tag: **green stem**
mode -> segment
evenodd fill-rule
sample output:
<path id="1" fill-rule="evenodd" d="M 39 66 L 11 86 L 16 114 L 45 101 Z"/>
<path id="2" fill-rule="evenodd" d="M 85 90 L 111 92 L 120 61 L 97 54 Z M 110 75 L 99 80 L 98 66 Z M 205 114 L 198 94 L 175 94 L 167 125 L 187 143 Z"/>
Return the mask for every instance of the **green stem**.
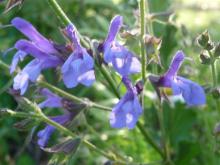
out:
<path id="1" fill-rule="evenodd" d="M 217 76 L 216 78 L 217 75 L 216 74 L 215 61 L 213 54 L 212 55 L 211 51 L 208 51 L 209 54 L 211 58 L 212 63 L 211 61 L 211 67 L 213 82 L 213 87 L 216 87 L 217 85 Z"/>
<path id="2" fill-rule="evenodd" d="M 47 0 L 49 4 L 56 14 L 62 23 L 66 26 L 69 26 L 67 25 L 72 24 L 71 20 L 68 17 L 57 2 L 56 0 Z M 89 44 L 88 44 L 77 30 L 78 29 L 75 29 L 83 45 L 87 47 L 88 48 L 89 48 Z"/>
<path id="3" fill-rule="evenodd" d="M 87 99 L 85 99 L 79 98 L 56 87 L 44 81 L 40 80 L 36 82 L 38 83 L 37 84 L 42 87 L 48 88 L 49 89 L 53 92 L 58 94 L 58 95 L 63 97 L 69 99 L 74 102 L 82 103 L 88 106 L 89 107 L 97 108 L 98 109 L 107 111 L 111 111 L 111 108 L 109 107 L 104 106 L 93 102 Z M 0 68 L 2 68 L 2 70 L 6 71 L 7 74 L 10 75 L 9 72 L 9 66 L 2 61 L 0 59 Z"/>
<path id="4" fill-rule="evenodd" d="M 40 116 L 33 113 L 18 112 L 8 109 L 4 108 L 2 109 L 0 109 L 0 116 L 7 115 L 14 117 L 21 118 L 35 118 Z"/>
<path id="5" fill-rule="evenodd" d="M 1 70 L 4 70 L 8 76 L 9 74 L 10 76 L 9 69 L 10 71 L 10 67 L 5 63 L 1 60 L 0 61 L 0 66 Z"/>
<path id="6" fill-rule="evenodd" d="M 62 9 L 56 1 L 57 0 L 48 0 L 49 5 L 50 5 L 58 17 L 64 24 L 66 26 L 70 24 L 72 24 L 70 20 L 66 15 Z"/>
<path id="7" fill-rule="evenodd" d="M 163 141 L 164 139 L 164 147 L 165 159 L 166 163 L 171 164 L 173 164 L 171 158 L 170 148 L 170 144 L 169 137 L 167 136 L 164 124 L 164 114 L 163 110 L 162 103 L 158 103 L 159 105 L 158 109 L 157 107 L 158 111 L 158 116 L 160 127 L 162 134 L 163 139 L 162 137 Z"/>
<path id="8" fill-rule="evenodd" d="M 163 152 L 162 152 L 160 147 L 154 142 L 150 136 L 146 130 L 145 132 L 145 130 L 141 123 L 139 122 L 137 122 L 137 126 L 145 138 L 145 140 L 147 140 L 150 145 L 161 155 L 161 157 L 165 158 L 164 157 L 164 156 Z"/>
<path id="9" fill-rule="evenodd" d="M 11 79 L 0 89 L 0 95 L 9 89 L 10 87 L 13 83 L 13 78 L 9 78 Z"/>
<path id="10" fill-rule="evenodd" d="M 141 98 L 142 98 L 142 107 L 144 110 L 144 88 L 146 79 L 146 62 L 147 58 L 145 52 L 144 36 L 146 32 L 146 24 L 145 20 L 146 16 L 146 11 L 145 6 L 146 8 L 146 2 L 148 6 L 147 0 L 139 0 L 140 19 L 140 26 L 141 30 L 140 39 L 141 60 L 142 68 L 142 80 L 144 85 L 143 86 L 143 90 Z M 141 124 L 142 123 L 138 122 L 137 125 L 138 128 L 144 137 L 147 142 L 163 157 L 164 157 L 163 152 L 161 150 L 149 135 L 148 133 Z"/>
<path id="11" fill-rule="evenodd" d="M 148 19 L 147 27 L 148 31 L 149 34 L 154 35 L 154 33 L 152 21 L 151 19 Z M 150 9 L 149 0 L 146 0 L 146 11 L 149 16 L 151 11 Z"/>
<path id="12" fill-rule="evenodd" d="M 73 138 L 76 138 L 76 135 L 72 132 L 66 128 L 59 124 L 53 121 L 46 116 L 42 113 L 37 113 L 39 114 L 33 113 L 16 112 L 8 109 L 1 109 L 0 114 L 7 114 L 14 117 L 25 118 L 29 118 L 31 117 L 37 120 L 40 120 L 54 127 L 58 130 L 65 135 L 69 136 Z M 83 139 L 82 143 L 92 150 L 104 156 L 109 159 L 114 161 L 117 160 L 114 155 L 109 154 L 97 147 L 88 141 L 84 139 Z M 31 108 L 33 112 L 37 112 L 38 110 L 33 109 L 34 105 L 33 106 L 29 106 L 30 110 Z"/>
<path id="13" fill-rule="evenodd" d="M 39 86 L 47 88 L 53 92 L 65 98 L 69 99 L 74 102 L 82 103 L 88 106 L 89 107 L 91 107 L 107 111 L 111 111 L 111 108 L 109 107 L 104 106 L 93 102 L 87 99 L 82 99 L 75 96 L 52 85 L 44 81 L 38 81 L 37 83 Z"/>
<path id="14" fill-rule="evenodd" d="M 140 29 L 141 27 L 140 42 L 141 57 L 142 69 L 142 79 L 145 84 L 146 70 L 146 58 L 145 51 L 144 36 L 146 32 L 145 15 L 145 10 L 146 0 L 140 0 L 139 2 L 140 18 Z"/>
<path id="15" fill-rule="evenodd" d="M 109 85 L 113 91 L 117 98 L 120 98 L 120 95 L 118 91 L 116 85 L 115 87 L 115 83 L 107 71 L 105 67 L 104 69 L 104 66 L 101 65 L 99 68 L 99 70 L 102 74 L 103 76 L 109 84 Z"/>
<path id="16" fill-rule="evenodd" d="M 142 74 L 143 88 L 143 92 L 141 94 L 141 100 L 142 108 L 144 109 L 145 104 L 144 95 L 145 88 L 146 74 L 146 63 L 147 61 L 145 51 L 144 36 L 146 32 L 145 16 L 145 12 L 146 0 L 139 0 L 139 4 L 140 18 L 140 26 L 141 30 L 140 39 L 140 50 L 141 58 Z M 145 138 L 151 145 L 151 141 L 148 141 L 150 139 L 145 137 L 145 133 L 144 135 L 142 130 L 141 132 Z M 138 128 L 140 129 L 139 125 Z M 140 126 L 140 123 L 139 124 Z"/>

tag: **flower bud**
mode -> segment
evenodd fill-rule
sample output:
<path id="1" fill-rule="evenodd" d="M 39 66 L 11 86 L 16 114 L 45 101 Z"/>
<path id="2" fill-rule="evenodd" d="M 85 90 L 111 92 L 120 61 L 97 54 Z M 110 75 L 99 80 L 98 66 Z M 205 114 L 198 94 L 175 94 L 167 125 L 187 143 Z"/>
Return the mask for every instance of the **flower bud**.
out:
<path id="1" fill-rule="evenodd" d="M 210 37 L 208 31 L 206 31 L 204 32 L 198 36 L 197 41 L 199 45 L 203 48 L 205 48 L 207 45 L 210 39 Z"/>
<path id="2" fill-rule="evenodd" d="M 209 65 L 211 64 L 211 60 L 210 56 L 206 54 L 203 52 L 200 54 L 200 60 L 202 64 Z"/>
<path id="3" fill-rule="evenodd" d="M 135 86 L 137 90 L 138 94 L 139 94 L 143 91 L 144 85 L 142 80 L 139 80 L 136 84 Z"/>
<path id="4" fill-rule="evenodd" d="M 214 46 L 212 42 L 208 42 L 210 43 L 207 43 L 206 47 L 203 48 L 207 50 L 211 50 L 215 47 Z"/>
<path id="5" fill-rule="evenodd" d="M 216 43 L 218 44 L 214 47 L 214 52 L 213 53 L 215 57 L 219 57 L 220 55 L 220 43 Z"/>
<path id="6" fill-rule="evenodd" d="M 220 98 L 220 87 L 217 87 L 212 90 L 212 94 L 213 98 L 218 99 Z"/>

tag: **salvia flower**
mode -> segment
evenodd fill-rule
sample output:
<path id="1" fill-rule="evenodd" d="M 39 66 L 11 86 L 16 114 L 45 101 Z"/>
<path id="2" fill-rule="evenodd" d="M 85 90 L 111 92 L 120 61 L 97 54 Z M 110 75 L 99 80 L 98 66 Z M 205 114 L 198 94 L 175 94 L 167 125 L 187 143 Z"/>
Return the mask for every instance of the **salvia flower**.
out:
<path id="1" fill-rule="evenodd" d="M 162 76 L 156 78 L 153 76 L 149 77 L 151 81 L 156 88 L 161 87 L 167 88 L 171 88 L 172 90 L 173 95 L 182 95 L 182 96 L 187 104 L 189 106 L 193 106 L 204 105 L 206 102 L 206 98 L 205 93 L 202 87 L 196 83 L 190 80 L 183 77 L 177 75 L 179 69 L 185 57 L 184 53 L 182 51 L 178 51 L 174 57 L 167 72 Z"/>
<path id="2" fill-rule="evenodd" d="M 41 108 L 47 108 L 45 107 L 54 108 L 64 108 L 63 111 L 64 109 L 64 114 L 62 115 L 51 117 L 49 118 L 52 120 L 62 125 L 65 125 L 72 121 L 74 117 L 76 117 L 82 109 L 74 109 L 71 111 L 65 109 L 66 108 L 71 106 L 72 105 L 69 100 L 68 102 L 66 99 L 60 97 L 53 93 L 49 90 L 45 88 L 41 90 L 40 93 L 42 96 L 46 97 L 45 101 L 44 101 L 37 105 Z M 37 135 L 38 135 L 38 145 L 42 148 L 43 148 L 47 145 L 50 138 L 53 133 L 56 129 L 52 126 L 51 125 L 47 125 L 44 129 L 39 131 Z M 64 99 L 65 101 L 65 102 L 63 101 Z M 67 103 L 68 105 L 68 106 L 66 105 Z"/>
<path id="3" fill-rule="evenodd" d="M 102 46 L 103 51 L 104 55 L 104 59 L 106 63 L 108 63 L 112 64 L 114 68 L 120 75 L 125 76 L 132 74 L 139 73 L 141 70 L 141 65 L 137 57 L 125 47 L 119 43 L 116 39 L 117 34 L 119 31 L 123 23 L 123 17 L 118 15 L 113 18 L 110 25 L 108 35 Z"/>
<path id="4" fill-rule="evenodd" d="M 26 40 L 22 39 L 17 41 L 14 47 L 18 50 L 16 54 L 14 55 L 11 66 L 10 71 L 11 73 L 14 72 L 19 61 L 23 60 L 26 56 L 28 54 L 35 58 L 28 64 L 27 64 L 21 72 L 17 74 L 14 80 L 13 88 L 16 90 L 20 90 L 21 95 L 23 95 L 27 89 L 29 81 L 34 82 L 36 81 L 42 70 L 49 68 L 55 67 L 61 64 L 62 64 L 62 60 L 58 57 L 59 52 L 55 49 L 53 43 L 40 34 L 30 23 L 23 19 L 17 17 L 12 20 L 12 25 L 26 36 L 29 40 Z"/>
<path id="5" fill-rule="evenodd" d="M 142 108 L 139 102 L 138 97 L 137 91 L 135 87 L 133 87 L 131 82 L 127 77 L 123 77 L 123 79 L 122 80 L 125 85 L 127 89 L 127 91 L 126 93 L 115 106 L 112 111 L 110 115 L 110 123 L 111 127 L 116 128 L 121 128 L 126 127 L 129 129 L 133 129 L 135 126 L 139 118 L 142 113 Z"/>
<path id="6" fill-rule="evenodd" d="M 53 93 L 49 90 L 45 88 L 43 88 L 40 92 L 41 95 L 47 98 L 46 99 L 46 100 L 42 102 L 39 104 L 37 105 L 41 108 L 49 107 L 50 108 L 61 108 L 63 106 L 62 103 L 62 98 Z"/>
<path id="7" fill-rule="evenodd" d="M 43 130 L 39 131 L 37 135 L 38 137 L 38 145 L 42 148 L 43 148 L 47 145 L 49 140 L 51 136 L 55 130 L 55 128 L 53 126 L 49 125 L 47 125 Z M 66 123 L 71 121 L 72 119 L 72 115 L 69 113 L 66 114 L 53 117 L 50 117 L 50 119 L 62 125 L 66 124 Z"/>
<path id="8" fill-rule="evenodd" d="M 89 55 L 85 48 L 82 47 L 80 43 L 79 39 L 76 33 L 75 27 L 73 25 L 69 25 L 66 29 L 67 35 L 71 40 L 72 41 L 73 51 L 72 53 L 65 62 L 63 66 L 62 67 L 62 72 L 64 84 L 69 88 L 72 88 L 76 86 L 80 83 L 86 86 L 91 86 L 92 84 L 95 80 L 95 76 L 93 68 L 94 68 L 94 62 L 93 58 Z"/>

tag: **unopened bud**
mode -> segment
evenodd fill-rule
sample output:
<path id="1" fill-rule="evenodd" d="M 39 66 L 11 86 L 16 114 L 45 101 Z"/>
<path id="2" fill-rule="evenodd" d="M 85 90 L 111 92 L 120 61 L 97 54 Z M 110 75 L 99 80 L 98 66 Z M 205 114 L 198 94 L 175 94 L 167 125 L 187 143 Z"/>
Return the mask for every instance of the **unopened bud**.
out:
<path id="1" fill-rule="evenodd" d="M 212 90 L 212 94 L 213 98 L 218 99 L 220 98 L 220 87 L 217 87 Z"/>
<path id="2" fill-rule="evenodd" d="M 31 119 L 25 119 L 23 120 L 18 122 L 14 124 L 14 127 L 21 131 L 26 131 L 30 129 L 33 125 L 33 120 Z"/>
<path id="3" fill-rule="evenodd" d="M 146 34 L 144 37 L 144 42 L 146 45 L 150 45 L 148 44 L 153 45 L 159 45 L 161 43 L 161 39 L 154 36 L 153 36 Z"/>
<path id="4" fill-rule="evenodd" d="M 202 52 L 200 55 L 200 60 L 202 64 L 209 65 L 211 64 L 211 60 L 210 56 Z"/>
<path id="5" fill-rule="evenodd" d="M 137 90 L 138 94 L 140 94 L 143 90 L 144 85 L 142 80 L 141 80 L 137 82 L 135 86 Z"/>
<path id="6" fill-rule="evenodd" d="M 218 44 L 214 47 L 214 52 L 213 53 L 215 57 L 219 57 L 220 55 L 220 43 L 216 43 Z"/>
<path id="7" fill-rule="evenodd" d="M 81 103 L 75 103 L 68 99 L 64 98 L 63 98 L 61 102 L 64 109 L 68 110 L 69 111 L 78 111 L 79 109 L 79 111 L 85 108 L 87 106 L 85 104 Z"/>
<path id="8" fill-rule="evenodd" d="M 206 47 L 203 48 L 207 50 L 211 50 L 215 47 L 214 46 L 212 42 L 208 42 L 210 43 L 207 43 Z"/>
<path id="9" fill-rule="evenodd" d="M 207 48 L 206 47 L 210 39 L 208 31 L 206 31 L 204 32 L 198 36 L 197 40 L 198 44 L 203 48 Z"/>

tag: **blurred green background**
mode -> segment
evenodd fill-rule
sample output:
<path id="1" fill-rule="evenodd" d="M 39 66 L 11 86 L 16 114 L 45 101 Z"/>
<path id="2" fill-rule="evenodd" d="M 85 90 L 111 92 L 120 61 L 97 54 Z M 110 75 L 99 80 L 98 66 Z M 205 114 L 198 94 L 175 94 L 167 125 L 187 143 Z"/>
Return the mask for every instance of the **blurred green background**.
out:
<path id="1" fill-rule="evenodd" d="M 168 20 L 163 18 L 158 21 L 154 21 L 153 25 L 155 36 L 162 38 L 163 42 L 160 54 L 164 70 L 161 69 L 161 74 L 165 71 L 169 64 L 171 57 L 177 50 L 182 49 L 193 61 L 187 60 L 181 70 L 181 74 L 203 85 L 207 85 L 211 84 L 210 69 L 206 66 L 200 64 L 199 57 L 200 49 L 197 45 L 195 40 L 198 35 L 206 29 L 208 29 L 214 41 L 220 41 L 220 35 L 219 31 L 220 25 L 220 0 L 149 0 L 151 13 L 173 11 L 172 17 Z M 216 165 L 220 164 L 220 159 L 218 138 L 213 136 L 212 132 L 215 125 L 220 120 L 220 116 L 217 112 L 212 97 L 208 95 L 208 102 L 206 107 L 202 109 L 196 108 L 187 108 L 183 103 L 178 103 L 174 106 L 164 105 L 166 130 L 167 130 L 171 146 L 173 161 L 178 165 Z M 30 165 L 47 164 L 50 159 L 50 164 L 62 164 L 61 162 L 72 164 L 103 164 L 107 161 L 104 157 L 91 152 L 85 147 L 81 145 L 79 150 L 73 155 L 54 155 L 48 154 L 40 150 L 37 144 L 36 132 L 32 133 L 28 130 L 24 131 L 19 131 L 12 125 L 19 120 L 6 117 L 0 117 L 0 165 Z M 110 128 L 108 120 L 108 113 L 96 110 L 91 110 L 79 116 L 75 122 L 73 130 L 85 135 L 95 144 L 103 149 L 109 149 L 113 151 L 118 151 L 121 155 L 125 155 L 136 162 L 161 164 L 161 158 L 150 145 L 146 144 L 140 132 L 136 129 L 129 131 L 125 129 L 121 130 L 117 130 Z M 109 23 L 112 17 L 117 14 L 123 15 L 125 23 L 130 29 L 135 28 L 135 12 L 138 8 L 138 4 L 136 0 L 58 0 L 59 3 L 78 29 L 80 33 L 93 39 L 103 40 L 107 34 Z M 6 3 L 0 4 L 0 26 L 10 24 L 10 20 L 18 16 L 28 20 L 44 35 L 59 43 L 65 43 L 59 30 L 63 27 L 49 6 L 46 1 L 25 0 L 21 8 L 17 7 L 5 14 L 3 12 Z M 103 104 L 113 105 L 117 100 L 104 84 L 106 84 L 105 80 L 97 73 L 97 81 L 92 88 L 84 88 L 80 86 L 74 89 L 68 90 L 75 95 L 86 97 Z M 149 84 L 146 90 L 146 109 L 140 121 L 144 122 L 146 128 L 159 144 L 161 133 L 159 130 L 158 121 L 155 107 L 150 96 L 154 94 L 152 88 Z M 15 28 L 9 27 L 7 28 L 0 28 L 0 48 L 1 54 L 8 48 L 12 47 L 16 40 L 24 37 Z M 16 109 L 16 102 L 9 94 L 0 92 L 0 108 L 7 107 L 12 109 Z M 57 71 L 49 70 L 44 73 L 50 83 L 57 85 Z M 3 71 L 0 71 L 0 90 L 11 79 Z M 139 54 L 138 41 L 132 37 L 128 44 L 136 54 Z M 1 55 L 0 59 L 9 64 L 14 53 L 10 53 L 5 59 Z M 56 137 L 60 135 L 56 133 L 51 141 L 57 142 Z M 30 58 L 21 63 L 22 67 Z M 42 129 L 42 124 L 35 129 Z M 121 81 L 116 77 L 118 85 Z M 59 83 L 58 86 L 63 87 L 63 83 Z M 125 92 L 122 87 L 121 92 Z M 30 141 L 30 136 L 34 137 Z M 219 71 L 219 62 L 217 65 Z"/>

